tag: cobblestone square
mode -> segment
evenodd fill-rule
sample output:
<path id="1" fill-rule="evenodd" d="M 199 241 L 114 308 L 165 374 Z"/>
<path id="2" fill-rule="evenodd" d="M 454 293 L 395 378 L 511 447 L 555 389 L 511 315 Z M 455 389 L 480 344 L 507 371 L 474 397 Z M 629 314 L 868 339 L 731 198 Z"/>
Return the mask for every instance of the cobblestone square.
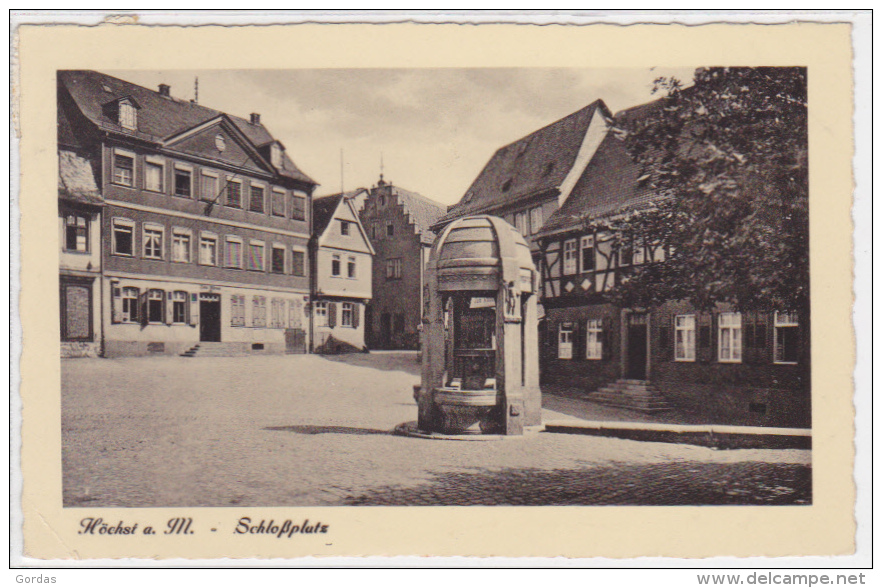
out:
<path id="1" fill-rule="evenodd" d="M 320 505 L 571 505 L 810 504 L 811 500 L 810 450 L 716 450 L 696 446 L 645 442 L 567 434 L 542 433 L 522 438 L 477 442 L 431 440 L 394 436 L 390 432 L 397 424 L 417 419 L 412 387 L 420 381 L 414 353 L 374 353 L 327 357 L 313 355 L 216 358 L 172 358 L 80 359 L 62 361 L 63 498 L 65 507 L 301 506 Z M 545 420 L 571 417 L 545 409 Z"/>

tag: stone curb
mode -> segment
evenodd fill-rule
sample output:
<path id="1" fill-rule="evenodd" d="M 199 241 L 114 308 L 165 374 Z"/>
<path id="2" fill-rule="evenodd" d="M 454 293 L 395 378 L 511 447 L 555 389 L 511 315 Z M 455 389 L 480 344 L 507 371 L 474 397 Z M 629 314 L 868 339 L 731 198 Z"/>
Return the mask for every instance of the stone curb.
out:
<path id="1" fill-rule="evenodd" d="M 579 434 L 627 439 L 632 440 L 688 444 L 723 449 L 761 448 L 770 449 L 812 449 L 811 429 L 750 427 L 715 425 L 686 425 L 646 423 L 566 420 L 545 422 L 545 431 L 551 433 Z"/>

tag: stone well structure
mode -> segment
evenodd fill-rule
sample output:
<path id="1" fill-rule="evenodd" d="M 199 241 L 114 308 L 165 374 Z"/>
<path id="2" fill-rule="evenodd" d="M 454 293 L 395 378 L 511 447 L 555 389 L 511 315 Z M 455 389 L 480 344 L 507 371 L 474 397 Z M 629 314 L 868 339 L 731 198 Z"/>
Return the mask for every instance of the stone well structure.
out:
<path id="1" fill-rule="evenodd" d="M 521 435 L 526 427 L 541 426 L 541 394 L 539 384 L 537 306 L 538 276 L 526 242 L 513 226 L 494 216 L 473 216 L 457 220 L 448 226 L 435 242 L 426 269 L 422 342 L 422 381 L 417 393 L 419 409 L 418 427 L 421 432 L 451 435 L 486 434 Z"/>

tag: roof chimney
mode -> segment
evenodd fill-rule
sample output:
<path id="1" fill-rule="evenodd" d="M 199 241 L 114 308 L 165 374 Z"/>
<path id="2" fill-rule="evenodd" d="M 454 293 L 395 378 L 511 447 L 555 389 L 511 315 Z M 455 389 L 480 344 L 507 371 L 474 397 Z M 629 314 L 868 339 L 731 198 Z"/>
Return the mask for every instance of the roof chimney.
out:
<path id="1" fill-rule="evenodd" d="M 159 94 L 162 96 L 169 97 L 170 95 L 170 86 L 166 84 L 159 84 L 158 88 L 159 90 Z"/>
<path id="2" fill-rule="evenodd" d="M 250 123 L 254 125 L 259 125 L 260 123 L 260 114 L 258 113 L 251 113 L 250 116 Z"/>

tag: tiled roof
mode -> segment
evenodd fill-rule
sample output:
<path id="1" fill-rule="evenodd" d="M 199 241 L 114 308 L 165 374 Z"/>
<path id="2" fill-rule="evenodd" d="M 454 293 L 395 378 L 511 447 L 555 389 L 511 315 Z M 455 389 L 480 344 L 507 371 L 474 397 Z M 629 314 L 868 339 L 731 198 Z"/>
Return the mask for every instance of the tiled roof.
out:
<path id="1" fill-rule="evenodd" d="M 398 200 L 403 206 L 405 212 L 413 223 L 421 238 L 421 242 L 425 244 L 433 244 L 436 235 L 431 230 L 431 226 L 439 220 L 446 212 L 446 206 L 417 193 L 393 186 L 391 191 L 398 196 Z"/>
<path id="2" fill-rule="evenodd" d="M 320 237 L 333 219 L 334 214 L 342 198 L 352 198 L 364 189 L 358 189 L 352 191 L 319 197 L 313 198 L 313 234 Z"/>
<path id="3" fill-rule="evenodd" d="M 599 107 L 605 116 L 612 116 L 602 100 L 597 100 L 586 107 L 497 150 L 458 204 L 453 206 L 439 221 L 443 222 L 469 214 L 479 213 L 518 200 L 523 197 L 558 189 L 575 162 L 595 112 Z"/>
<path id="4" fill-rule="evenodd" d="M 104 203 L 96 182 L 93 168 L 88 160 L 67 149 L 58 149 L 59 160 L 58 193 L 61 198 L 83 204 L 96 205 L 103 205 Z"/>
<path id="5" fill-rule="evenodd" d="M 104 130 L 113 131 L 157 143 L 166 138 L 218 117 L 224 115 L 247 137 L 255 147 L 261 147 L 276 140 L 262 124 L 253 124 L 248 120 L 212 109 L 196 103 L 162 95 L 155 91 L 95 71 L 79 70 L 58 71 L 58 82 L 65 87 L 77 106 L 88 119 Z M 122 128 L 108 113 L 105 106 L 124 97 L 132 97 L 139 106 L 137 132 Z M 315 181 L 308 177 L 284 153 L 282 165 L 278 171 L 280 175 L 315 185 Z"/>
<path id="6" fill-rule="evenodd" d="M 640 181 L 640 169 L 627 152 L 622 139 L 618 138 L 615 133 L 608 133 L 600 145 L 565 203 L 547 219 L 538 236 L 543 237 L 577 228 L 585 218 L 597 218 L 616 212 L 637 207 L 648 202 L 656 195 Z"/>

